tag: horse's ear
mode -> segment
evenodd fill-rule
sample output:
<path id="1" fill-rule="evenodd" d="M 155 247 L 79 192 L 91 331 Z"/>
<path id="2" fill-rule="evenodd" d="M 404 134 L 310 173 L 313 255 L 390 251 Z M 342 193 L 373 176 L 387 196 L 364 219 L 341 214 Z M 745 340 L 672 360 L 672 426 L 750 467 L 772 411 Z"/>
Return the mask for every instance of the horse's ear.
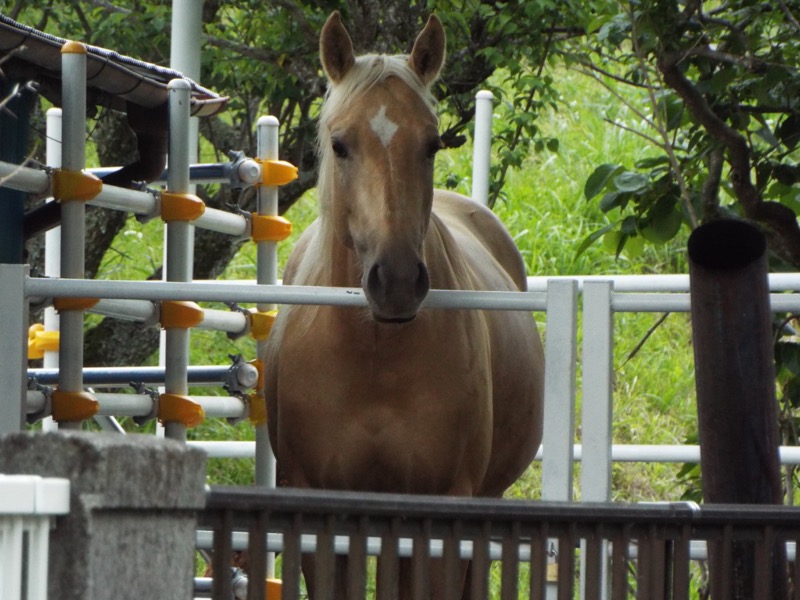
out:
<path id="1" fill-rule="evenodd" d="M 425 85 L 430 85 L 436 80 L 444 62 L 446 41 L 444 29 L 441 22 L 437 16 L 432 14 L 424 28 L 415 41 L 414 45 L 408 60 L 410 66 L 421 79 Z"/>
<path id="2" fill-rule="evenodd" d="M 320 58 L 324 71 L 331 82 L 338 83 L 355 64 L 355 56 L 352 41 L 343 24 L 339 11 L 334 11 L 328 18 L 321 32 L 320 41 Z"/>

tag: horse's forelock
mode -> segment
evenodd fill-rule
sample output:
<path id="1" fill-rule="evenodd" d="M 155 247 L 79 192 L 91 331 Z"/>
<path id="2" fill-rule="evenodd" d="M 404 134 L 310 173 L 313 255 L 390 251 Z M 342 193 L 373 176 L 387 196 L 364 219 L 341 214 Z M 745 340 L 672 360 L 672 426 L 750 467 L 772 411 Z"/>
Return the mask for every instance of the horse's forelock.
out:
<path id="1" fill-rule="evenodd" d="M 396 77 L 400 79 L 419 95 L 431 112 L 435 114 L 435 101 L 429 89 L 415 72 L 408 66 L 408 57 L 403 55 L 380 55 L 371 54 L 357 57 L 354 65 L 340 83 L 329 85 L 322 107 L 320 117 L 320 143 L 324 143 L 323 138 L 326 124 L 332 116 L 341 112 L 344 103 L 368 90 L 375 85 L 390 77 Z M 327 150 L 324 145 L 321 150 Z"/>

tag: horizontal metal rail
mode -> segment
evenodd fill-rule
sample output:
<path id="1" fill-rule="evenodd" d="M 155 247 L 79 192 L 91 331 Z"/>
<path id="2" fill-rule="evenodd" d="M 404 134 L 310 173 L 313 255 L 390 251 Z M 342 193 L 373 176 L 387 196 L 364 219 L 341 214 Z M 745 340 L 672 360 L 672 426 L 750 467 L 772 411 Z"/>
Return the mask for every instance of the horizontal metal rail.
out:
<path id="1" fill-rule="evenodd" d="M 26 279 L 26 294 L 32 298 L 65 297 L 96 297 L 112 299 L 133 299 L 159 301 L 166 300 L 178 300 L 204 302 L 270 303 L 281 304 L 318 305 L 322 304 L 339 306 L 366 307 L 367 301 L 362 288 L 335 288 L 319 286 L 249 285 L 224 286 L 212 283 L 145 281 L 104 281 L 98 280 L 30 278 Z M 458 290 L 431 290 L 422 305 L 426 308 L 444 308 L 540 311 L 546 308 L 546 294 L 537 292 L 470 291 Z"/>
<path id="2" fill-rule="evenodd" d="M 209 282 L 115 281 L 34 278 L 26 278 L 26 294 L 32 298 L 65 297 L 97 297 L 109 299 L 170 300 L 252 303 L 263 303 L 367 307 L 367 301 L 362 288 L 338 288 L 319 286 L 297 286 L 244 284 L 230 285 Z M 546 291 L 538 291 L 538 285 L 534 291 L 523 292 L 450 290 L 432 289 L 422 304 L 424 308 L 543 311 L 546 307 Z M 612 297 L 612 307 L 615 312 L 688 312 L 690 308 L 689 293 L 615 293 Z M 772 293 L 771 298 L 772 310 L 776 312 L 800 311 L 800 293 Z"/>
<path id="3" fill-rule="evenodd" d="M 654 444 L 612 444 L 611 449 L 611 458 L 613 462 L 695 463 L 700 463 L 700 445 Z M 190 443 L 199 446 L 211 457 L 222 458 L 253 458 L 255 451 L 255 443 L 248 441 L 195 441 Z M 781 446 L 779 449 L 781 465 L 800 465 L 800 447 L 792 446 Z M 573 449 L 573 462 L 580 462 L 583 458 L 583 444 L 574 444 Z M 541 446 L 535 457 L 536 461 L 541 461 L 543 457 L 543 451 Z"/>
<path id="4" fill-rule="evenodd" d="M 83 369 L 83 383 L 90 387 L 109 387 L 126 386 L 132 382 L 150 385 L 164 384 L 165 367 L 155 367 L 88 367 Z M 225 382 L 227 374 L 231 371 L 230 365 L 226 366 L 189 366 L 187 372 L 188 383 L 193 386 L 221 385 Z M 44 385 L 54 385 L 58 384 L 59 369 L 55 368 L 47 369 L 27 369 L 27 377 L 35 379 L 37 383 Z"/>

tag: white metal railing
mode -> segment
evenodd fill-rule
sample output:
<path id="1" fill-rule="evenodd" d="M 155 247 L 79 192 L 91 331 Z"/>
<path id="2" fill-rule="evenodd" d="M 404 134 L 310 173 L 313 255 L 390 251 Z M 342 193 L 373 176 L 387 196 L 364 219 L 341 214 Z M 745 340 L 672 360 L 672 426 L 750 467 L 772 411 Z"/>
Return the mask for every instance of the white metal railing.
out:
<path id="1" fill-rule="evenodd" d="M 69 513 L 69 495 L 70 485 L 68 480 L 27 475 L 0 475 L 0 596 L 5 600 L 47 600 L 47 589 L 49 534 L 52 517 Z"/>

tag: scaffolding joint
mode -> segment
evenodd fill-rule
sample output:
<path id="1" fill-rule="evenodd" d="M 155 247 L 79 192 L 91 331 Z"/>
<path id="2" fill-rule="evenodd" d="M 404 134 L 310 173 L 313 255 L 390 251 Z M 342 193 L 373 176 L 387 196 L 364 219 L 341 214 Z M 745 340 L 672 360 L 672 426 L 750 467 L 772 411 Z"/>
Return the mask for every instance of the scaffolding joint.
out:
<path id="1" fill-rule="evenodd" d="M 103 188 L 103 182 L 93 174 L 81 171 L 74 171 L 62 169 L 56 169 L 52 175 L 52 187 L 53 197 L 58 201 L 62 203 L 67 202 L 88 202 L 100 194 Z"/>
<path id="2" fill-rule="evenodd" d="M 262 341 L 267 340 L 278 314 L 278 310 L 274 309 L 263 312 L 250 312 L 250 334 L 256 341 Z"/>
<path id="3" fill-rule="evenodd" d="M 60 297 L 60 298 L 53 298 L 53 306 L 58 313 L 65 311 L 74 310 L 87 310 L 92 308 L 99 302 L 99 298 Z"/>
<path id="4" fill-rule="evenodd" d="M 41 410 L 35 412 L 27 413 L 26 418 L 28 424 L 34 424 L 52 414 L 52 398 L 53 388 L 51 387 L 40 384 L 35 377 L 29 377 L 27 381 L 27 390 L 42 393 L 44 400 L 44 404 Z"/>
<path id="5" fill-rule="evenodd" d="M 59 345 L 59 330 L 50 331 L 44 330 L 44 325 L 40 323 L 35 323 L 29 327 L 28 334 L 28 360 L 43 359 L 45 352 L 54 352 L 58 351 Z"/>
<path id="6" fill-rule="evenodd" d="M 194 327 L 203 322 L 204 318 L 204 313 L 202 308 L 194 302 L 186 301 L 162 301 L 160 304 L 160 315 L 159 319 L 162 328 L 167 329 L 179 328 L 180 329 L 186 329 Z"/>
<path id="7" fill-rule="evenodd" d="M 159 421 L 163 424 L 174 422 L 180 423 L 189 428 L 195 427 L 201 424 L 205 418 L 205 412 L 202 406 L 188 396 L 180 394 L 164 393 L 159 395 L 158 417 Z"/>
<path id="8" fill-rule="evenodd" d="M 149 421 L 157 418 L 159 411 L 159 405 L 160 395 L 156 389 L 145 386 L 143 382 L 130 382 L 130 385 L 137 394 L 150 396 L 152 402 L 152 406 L 151 410 L 148 414 L 139 416 L 133 417 L 134 422 L 139 426 L 143 426 Z"/>
<path id="9" fill-rule="evenodd" d="M 255 359 L 249 363 L 258 371 L 258 379 L 255 387 L 255 391 L 248 396 L 247 402 L 249 418 L 252 423 L 257 426 L 266 423 L 268 417 L 266 407 L 266 402 L 264 390 L 265 380 L 265 371 L 263 361 L 259 359 Z"/>
<path id="10" fill-rule="evenodd" d="M 276 215 L 260 215 L 256 213 L 252 213 L 251 218 L 251 236 L 254 242 L 261 242 L 265 241 L 278 242 L 286 239 L 292 234 L 292 223 L 283 217 Z"/>
<path id="11" fill-rule="evenodd" d="M 247 157 L 243 151 L 230 151 L 228 155 L 231 161 L 224 166 L 225 175 L 229 178 L 229 184 L 232 189 L 241 190 L 259 183 L 261 176 L 261 168 L 257 160 Z"/>
<path id="12" fill-rule="evenodd" d="M 88 392 L 83 391 L 73 392 L 56 389 L 51 393 L 52 411 L 53 419 L 58 422 L 75 422 L 85 420 L 94 416 L 99 410 L 99 404 L 95 396 Z"/>
<path id="13" fill-rule="evenodd" d="M 245 319 L 245 325 L 242 330 L 235 332 L 228 332 L 227 337 L 232 340 L 236 340 L 250 332 L 251 324 L 251 311 L 241 306 L 235 302 L 226 302 L 225 305 L 233 312 L 237 312 L 244 315 Z"/>
<path id="14" fill-rule="evenodd" d="M 244 401 L 246 406 L 248 401 L 248 390 L 256 386 L 260 378 L 260 374 L 257 368 L 253 365 L 245 360 L 241 354 L 229 355 L 232 365 L 226 373 L 223 388 L 229 395 L 237 397 Z M 244 418 L 244 415 L 240 417 L 234 417 L 226 419 L 231 425 L 235 425 Z"/>
<path id="15" fill-rule="evenodd" d="M 261 181 L 256 185 L 271 186 L 283 186 L 297 179 L 298 175 L 298 168 L 288 161 L 263 159 L 256 158 L 252 159 L 261 166 Z"/>
<path id="16" fill-rule="evenodd" d="M 205 213 L 206 206 L 202 199 L 193 194 L 185 193 L 175 193 L 167 191 L 162 191 L 160 195 L 160 214 L 163 221 L 168 223 L 179 221 L 190 222 L 197 219 Z"/>

